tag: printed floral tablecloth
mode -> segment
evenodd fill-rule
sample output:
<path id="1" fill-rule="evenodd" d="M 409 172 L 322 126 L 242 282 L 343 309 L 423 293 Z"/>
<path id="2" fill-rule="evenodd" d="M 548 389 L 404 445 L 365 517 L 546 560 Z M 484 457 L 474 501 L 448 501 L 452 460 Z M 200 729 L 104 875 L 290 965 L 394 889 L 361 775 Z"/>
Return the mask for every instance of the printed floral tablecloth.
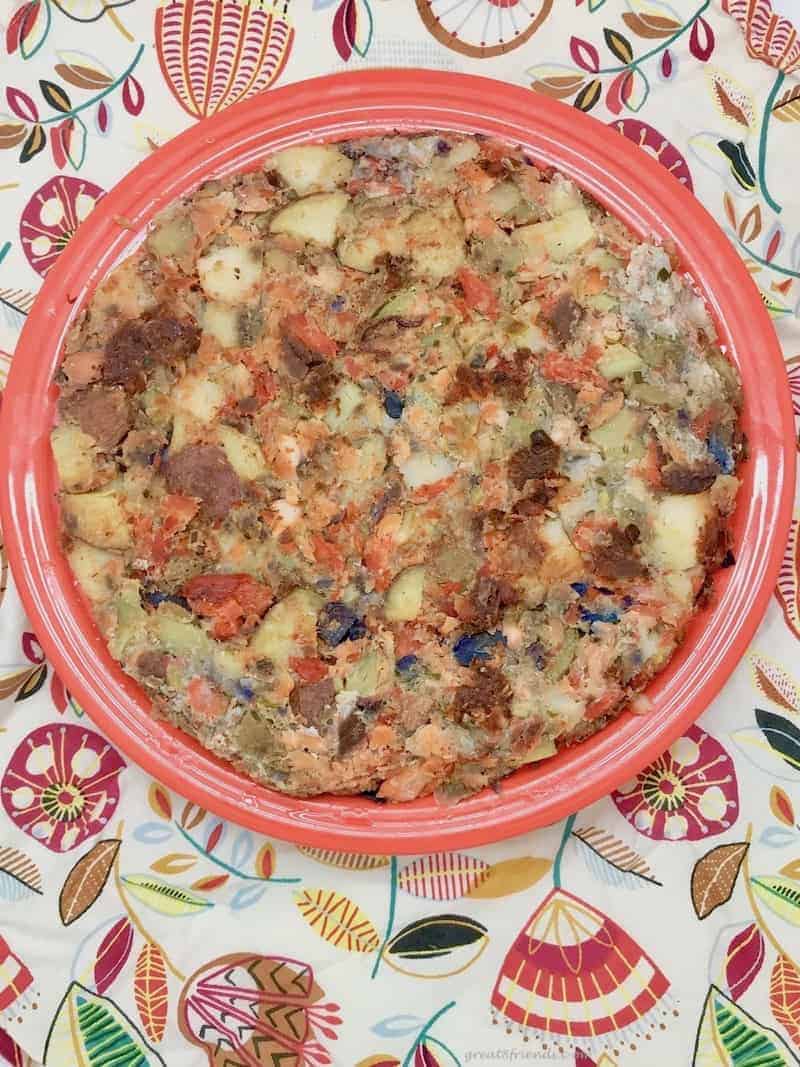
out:
<path id="1" fill-rule="evenodd" d="M 0 1060 L 53 1067 L 302 1067 L 444 1067 L 500 1061 L 594 1067 L 777 1066 L 800 1063 L 800 541 L 796 520 L 776 594 L 751 650 L 714 706 L 667 753 L 612 796 L 554 828 L 463 854 L 369 858 L 294 847 L 230 826 L 150 780 L 102 737 L 45 660 L 3 568 L 0 647 Z M 97 200 L 146 154 L 194 121 L 274 85 L 344 68 L 404 65 L 476 72 L 529 87 L 532 116 L 540 92 L 566 100 L 655 156 L 713 212 L 746 263 L 780 333 L 800 413 L 800 1 L 770 0 L 280 0 L 275 5 L 229 0 L 0 0 L 4 37 L 0 52 L 0 371 L 3 377 L 41 280 Z"/>

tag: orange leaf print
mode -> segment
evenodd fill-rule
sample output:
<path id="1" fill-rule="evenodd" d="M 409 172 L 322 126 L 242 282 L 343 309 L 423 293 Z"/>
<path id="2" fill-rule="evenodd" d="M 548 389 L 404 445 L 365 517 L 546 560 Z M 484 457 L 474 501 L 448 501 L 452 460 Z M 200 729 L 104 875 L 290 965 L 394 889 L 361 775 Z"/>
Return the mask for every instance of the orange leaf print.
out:
<path id="1" fill-rule="evenodd" d="M 152 863 L 151 862 L 150 869 L 158 873 L 165 874 L 180 874 L 187 871 L 197 864 L 197 856 L 185 853 L 168 853 Z"/>
<path id="2" fill-rule="evenodd" d="M 227 873 L 218 875 L 212 875 L 203 877 L 197 880 L 190 885 L 191 890 L 208 892 L 220 888 L 227 883 L 230 877 Z"/>
<path id="3" fill-rule="evenodd" d="M 783 789 L 773 786 L 770 792 L 770 809 L 777 820 L 787 826 L 794 827 L 794 816 L 793 807 L 790 799 Z"/>
<path id="4" fill-rule="evenodd" d="M 781 868 L 779 873 L 784 876 L 794 880 L 800 880 L 800 859 L 794 859 L 786 864 Z"/>
<path id="5" fill-rule="evenodd" d="M 747 212 L 743 218 L 739 228 L 739 236 L 742 242 L 747 243 L 757 238 L 761 231 L 762 227 L 762 220 L 760 207 L 757 203 Z"/>
<path id="6" fill-rule="evenodd" d="M 774 1018 L 785 1028 L 794 1044 L 800 1046 L 800 974 L 792 961 L 783 955 L 779 955 L 772 970 L 770 985 L 770 1005 Z"/>
<path id="7" fill-rule="evenodd" d="M 332 890 L 307 888 L 298 892 L 295 898 L 298 909 L 310 926 L 324 940 L 335 946 L 350 952 L 373 953 L 378 947 L 380 940 L 374 925 L 355 903 L 347 897 Z"/>
<path id="8" fill-rule="evenodd" d="M 200 808 L 188 801 L 184 807 L 181 814 L 180 821 L 182 827 L 187 830 L 191 830 L 201 822 L 206 814 L 205 809 Z"/>
<path id="9" fill-rule="evenodd" d="M 166 820 L 170 820 L 172 816 L 172 809 L 171 800 L 169 794 L 165 788 L 156 782 L 152 782 L 148 791 L 148 801 L 151 808 L 157 816 Z"/>
<path id="10" fill-rule="evenodd" d="M 723 197 L 723 204 L 726 216 L 734 229 L 737 229 L 738 227 L 734 202 L 731 194 L 726 191 Z"/>
<path id="11" fill-rule="evenodd" d="M 134 999 L 141 1022 L 145 1032 L 150 1039 L 158 1043 L 162 1038 L 166 1027 L 168 1004 L 168 989 L 165 964 L 163 954 L 158 945 L 148 942 L 143 947 L 137 959 L 134 978 Z"/>
<path id="12" fill-rule="evenodd" d="M 275 854 L 273 846 L 268 843 L 261 847 L 256 857 L 255 864 L 256 873 L 261 877 L 267 879 L 271 877 L 275 869 Z"/>

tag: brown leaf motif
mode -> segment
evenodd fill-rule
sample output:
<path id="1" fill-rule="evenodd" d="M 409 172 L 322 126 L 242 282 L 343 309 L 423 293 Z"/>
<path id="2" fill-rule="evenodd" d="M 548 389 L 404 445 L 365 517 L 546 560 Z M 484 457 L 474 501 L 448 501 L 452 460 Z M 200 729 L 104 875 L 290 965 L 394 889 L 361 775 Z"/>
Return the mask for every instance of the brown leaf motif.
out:
<path id="1" fill-rule="evenodd" d="M 531 86 L 533 90 L 556 99 L 566 99 L 570 97 L 583 86 L 585 79 L 581 74 L 564 74 L 562 75 L 551 75 L 535 80 Z"/>
<path id="2" fill-rule="evenodd" d="M 77 861 L 67 876 L 61 890 L 59 897 L 59 912 L 63 925 L 68 926 L 82 916 L 95 902 L 105 886 L 121 843 L 120 839 L 107 839 L 99 842 Z"/>
<path id="3" fill-rule="evenodd" d="M 800 85 L 795 85 L 780 96 L 773 106 L 772 113 L 777 120 L 785 122 L 795 122 L 800 121 Z"/>
<path id="4" fill-rule="evenodd" d="M 800 714 L 800 689 L 780 665 L 762 655 L 753 653 L 750 658 L 753 672 L 753 679 L 756 686 L 769 700 L 788 711 Z"/>
<path id="5" fill-rule="evenodd" d="M 777 959 L 772 970 L 769 993 L 771 1010 L 776 1021 L 783 1025 L 795 1045 L 800 1045 L 800 974 L 792 961 L 782 954 Z"/>
<path id="6" fill-rule="evenodd" d="M 752 129 L 755 119 L 752 100 L 749 94 L 726 75 L 719 71 L 709 71 L 710 90 L 714 101 L 722 116 L 747 129 Z"/>
<path id="7" fill-rule="evenodd" d="M 622 14 L 622 20 L 631 31 L 641 37 L 648 39 L 662 39 L 670 36 L 681 26 L 680 22 L 665 16 L 644 12 L 639 13 L 627 12 Z"/>
<path id="8" fill-rule="evenodd" d="M 691 894 L 693 906 L 698 919 L 705 919 L 718 907 L 729 900 L 733 892 L 739 871 L 749 846 L 748 842 L 738 842 L 731 844 L 719 846 L 711 850 L 695 864 L 691 878 Z"/>
<path id="9" fill-rule="evenodd" d="M 762 220 L 760 207 L 757 203 L 746 213 L 741 222 L 739 229 L 739 237 L 742 242 L 748 243 L 756 239 L 759 235 L 762 229 Z"/>
<path id="10" fill-rule="evenodd" d="M 734 229 L 738 229 L 735 206 L 732 196 L 726 191 L 723 196 L 723 204 L 726 216 Z"/>

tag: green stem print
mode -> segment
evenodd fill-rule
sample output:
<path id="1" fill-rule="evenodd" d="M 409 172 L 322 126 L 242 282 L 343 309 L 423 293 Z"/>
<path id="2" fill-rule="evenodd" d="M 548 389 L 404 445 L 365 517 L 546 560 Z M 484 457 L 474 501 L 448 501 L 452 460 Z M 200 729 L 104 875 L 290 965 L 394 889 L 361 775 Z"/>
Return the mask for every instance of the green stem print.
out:
<path id="1" fill-rule="evenodd" d="M 571 835 L 577 817 L 576 813 L 567 818 L 565 822 L 561 840 L 553 862 L 552 873 L 554 888 L 561 888 L 561 868 L 564 852 Z"/>
<path id="2" fill-rule="evenodd" d="M 595 73 L 599 75 L 616 74 L 624 71 L 637 69 L 649 59 L 661 53 L 688 31 L 710 6 L 710 0 L 705 0 L 686 23 L 677 29 L 670 37 L 663 40 L 652 49 L 636 58 L 629 63 L 597 70 Z"/>
<path id="3" fill-rule="evenodd" d="M 266 877 L 254 874 L 248 874 L 231 865 L 209 852 L 176 821 L 173 821 L 173 825 L 187 842 L 206 859 L 213 864 L 240 879 L 248 881 L 277 884 L 298 884 L 302 879 L 298 877 Z"/>
<path id="4" fill-rule="evenodd" d="M 124 909 L 132 925 L 146 943 L 157 948 L 163 957 L 166 967 L 178 981 L 185 982 L 186 976 L 174 964 L 164 948 L 149 932 L 143 924 L 131 903 L 124 883 L 120 875 L 119 864 L 119 851 L 117 851 L 113 865 L 113 878 L 118 895 Z M 123 825 L 121 822 L 117 835 L 122 838 Z"/>
<path id="5" fill-rule="evenodd" d="M 137 66 L 143 54 L 145 47 L 142 43 L 137 50 L 130 64 L 115 80 L 87 100 L 65 112 L 59 112 L 55 115 L 39 121 L 39 125 L 44 126 L 57 122 L 62 122 L 71 118 L 76 118 L 80 112 L 92 107 L 119 87 Z"/>
<path id="6" fill-rule="evenodd" d="M 416 1039 L 412 1045 L 402 1063 L 402 1067 L 410 1067 L 413 1061 L 415 1053 L 418 1047 L 422 1045 L 427 1039 L 429 1043 L 438 1045 L 445 1051 L 457 1062 L 459 1061 L 452 1051 L 444 1043 L 437 1039 L 428 1036 L 436 1023 L 440 1018 L 455 1006 L 456 1001 L 450 1001 L 431 1016 L 421 1029 Z"/>
<path id="7" fill-rule="evenodd" d="M 377 953 L 371 974 L 372 980 L 376 977 L 385 948 L 392 934 L 395 916 L 397 893 L 397 880 L 398 866 L 396 856 L 391 856 L 389 876 L 390 882 L 390 891 L 387 922 L 384 937 Z"/>
<path id="8" fill-rule="evenodd" d="M 759 142 L 759 154 L 758 171 L 760 188 L 767 203 L 776 213 L 781 213 L 782 207 L 772 197 L 768 188 L 766 174 L 767 152 L 767 144 L 769 125 L 774 104 L 786 77 L 783 71 L 778 71 L 776 78 L 765 105 L 762 121 Z"/>

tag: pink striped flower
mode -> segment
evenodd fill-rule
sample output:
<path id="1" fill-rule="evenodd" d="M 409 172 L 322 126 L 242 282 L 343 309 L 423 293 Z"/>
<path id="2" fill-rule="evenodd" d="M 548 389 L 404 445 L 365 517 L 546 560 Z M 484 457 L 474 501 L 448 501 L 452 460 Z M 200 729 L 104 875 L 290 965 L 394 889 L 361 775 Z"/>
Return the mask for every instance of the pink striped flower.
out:
<path id="1" fill-rule="evenodd" d="M 275 7 L 238 0 L 165 0 L 155 13 L 155 40 L 162 74 L 177 101 L 192 117 L 200 118 L 212 115 L 233 103 L 268 88 L 281 74 L 290 53 L 294 32 L 288 17 L 288 2 Z"/>
<path id="2" fill-rule="evenodd" d="M 722 0 L 722 9 L 736 19 L 744 30 L 748 54 L 787 74 L 800 70 L 800 36 L 797 29 L 790 20 L 775 13 L 772 8 L 770 0 Z"/>

